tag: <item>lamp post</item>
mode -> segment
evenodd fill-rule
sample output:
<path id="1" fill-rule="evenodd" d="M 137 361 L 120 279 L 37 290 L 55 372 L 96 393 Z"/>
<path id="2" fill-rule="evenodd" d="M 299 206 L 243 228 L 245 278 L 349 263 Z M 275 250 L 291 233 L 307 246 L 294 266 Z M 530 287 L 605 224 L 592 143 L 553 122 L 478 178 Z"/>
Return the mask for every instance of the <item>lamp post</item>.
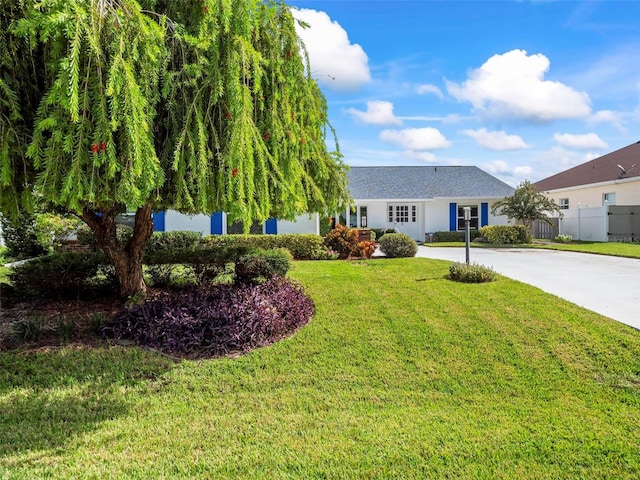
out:
<path id="1" fill-rule="evenodd" d="M 465 243 L 466 263 L 469 264 L 470 262 L 469 258 L 470 236 L 470 229 L 471 211 L 471 207 L 463 207 L 464 214 L 465 228 Z"/>

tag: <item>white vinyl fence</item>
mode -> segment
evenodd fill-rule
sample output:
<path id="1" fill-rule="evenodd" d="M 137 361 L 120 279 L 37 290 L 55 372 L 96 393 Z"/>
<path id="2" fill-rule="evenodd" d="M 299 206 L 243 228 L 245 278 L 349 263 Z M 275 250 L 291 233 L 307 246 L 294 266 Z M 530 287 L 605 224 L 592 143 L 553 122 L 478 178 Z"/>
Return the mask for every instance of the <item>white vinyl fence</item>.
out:
<path id="1" fill-rule="evenodd" d="M 610 241 L 619 242 L 630 242 L 637 241 L 640 237 L 640 206 L 612 206 L 606 205 L 601 207 L 597 207 L 562 210 L 563 216 L 559 222 L 559 233 L 563 235 L 569 235 L 576 240 L 606 242 Z"/>

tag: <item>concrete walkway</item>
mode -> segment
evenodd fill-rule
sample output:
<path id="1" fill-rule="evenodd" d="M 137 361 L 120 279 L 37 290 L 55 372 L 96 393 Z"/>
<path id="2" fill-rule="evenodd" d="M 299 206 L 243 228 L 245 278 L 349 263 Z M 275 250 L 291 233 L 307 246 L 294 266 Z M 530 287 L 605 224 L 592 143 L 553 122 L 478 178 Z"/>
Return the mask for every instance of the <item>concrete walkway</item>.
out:
<path id="1" fill-rule="evenodd" d="M 574 303 L 640 330 L 640 259 L 633 259 L 599 255 L 536 249 L 492 249 L 471 247 L 470 252 L 470 262 L 492 267 L 495 271 L 507 277 L 529 284 Z M 465 248 L 419 246 L 417 256 L 429 258 L 465 262 Z"/>

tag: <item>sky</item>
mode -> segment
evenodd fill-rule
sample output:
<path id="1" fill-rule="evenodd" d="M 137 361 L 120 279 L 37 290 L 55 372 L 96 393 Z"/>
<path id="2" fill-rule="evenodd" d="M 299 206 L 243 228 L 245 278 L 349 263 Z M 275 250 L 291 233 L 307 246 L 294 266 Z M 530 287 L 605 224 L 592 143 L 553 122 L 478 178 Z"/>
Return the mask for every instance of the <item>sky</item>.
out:
<path id="1" fill-rule="evenodd" d="M 352 166 L 406 165 L 475 165 L 514 187 L 525 180 L 536 181 L 631 144 L 640 140 L 640 1 L 467 0 L 289 0 L 295 16 L 310 26 L 298 29 L 310 56 L 312 76 L 318 81 L 328 101 L 329 121 L 336 130 L 344 162 Z"/>

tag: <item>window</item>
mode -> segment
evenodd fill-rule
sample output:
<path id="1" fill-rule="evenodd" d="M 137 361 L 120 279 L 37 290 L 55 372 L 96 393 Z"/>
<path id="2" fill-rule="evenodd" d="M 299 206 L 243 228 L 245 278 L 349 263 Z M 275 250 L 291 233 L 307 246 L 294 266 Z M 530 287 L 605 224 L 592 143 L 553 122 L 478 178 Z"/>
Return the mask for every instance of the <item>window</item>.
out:
<path id="1" fill-rule="evenodd" d="M 357 211 L 353 206 L 350 212 L 349 227 L 352 228 L 357 228 Z"/>
<path id="2" fill-rule="evenodd" d="M 350 212 L 350 228 L 367 228 L 367 206 L 360 206 L 358 207 L 354 207 Z M 358 219 L 361 220 L 358 225 Z"/>
<path id="3" fill-rule="evenodd" d="M 417 223 L 417 207 L 414 205 L 388 205 L 388 224 L 399 223 Z"/>
<path id="4" fill-rule="evenodd" d="M 360 227 L 362 228 L 366 228 L 367 226 L 367 207 L 365 206 L 361 206 L 360 208 L 359 206 L 360 214 Z"/>
<path id="5" fill-rule="evenodd" d="M 616 194 L 614 193 L 606 193 L 604 194 L 603 195 L 602 203 L 604 206 L 606 201 L 610 205 L 615 205 L 616 203 Z"/>
<path id="6" fill-rule="evenodd" d="M 560 198 L 559 201 L 559 205 L 560 209 L 569 209 L 569 198 Z"/>
<path id="7" fill-rule="evenodd" d="M 470 208 L 471 217 L 470 224 L 471 229 L 478 229 L 478 205 L 468 205 Z M 464 209 L 465 206 L 458 206 L 457 221 L 458 219 L 458 230 L 465 230 Z"/>

